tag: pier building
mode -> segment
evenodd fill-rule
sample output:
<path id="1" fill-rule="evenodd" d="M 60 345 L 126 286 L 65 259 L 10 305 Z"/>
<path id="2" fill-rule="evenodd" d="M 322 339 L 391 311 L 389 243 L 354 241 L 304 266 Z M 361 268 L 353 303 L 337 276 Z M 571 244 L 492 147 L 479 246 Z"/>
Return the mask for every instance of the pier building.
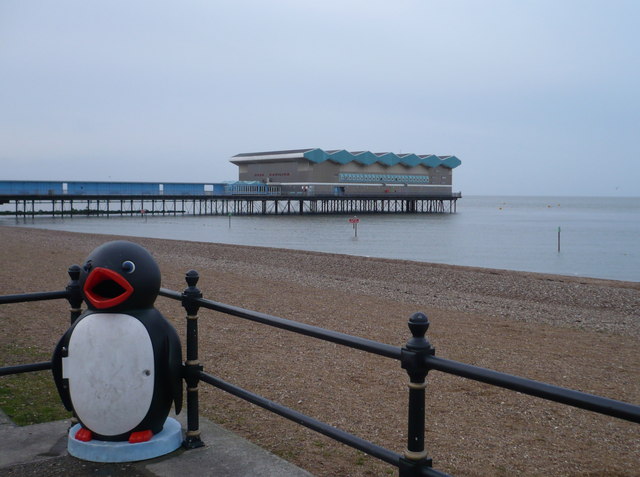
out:
<path id="1" fill-rule="evenodd" d="M 461 161 L 456 156 L 438 156 L 431 154 L 419 155 L 413 154 L 377 153 L 369 151 L 324 150 L 316 148 L 247 153 L 236 154 L 230 161 L 239 167 L 239 181 L 258 181 L 268 184 L 279 184 L 283 192 L 319 195 L 346 196 L 350 197 L 377 194 L 391 194 L 395 196 L 450 196 L 452 192 L 452 170 L 460 165 Z"/>

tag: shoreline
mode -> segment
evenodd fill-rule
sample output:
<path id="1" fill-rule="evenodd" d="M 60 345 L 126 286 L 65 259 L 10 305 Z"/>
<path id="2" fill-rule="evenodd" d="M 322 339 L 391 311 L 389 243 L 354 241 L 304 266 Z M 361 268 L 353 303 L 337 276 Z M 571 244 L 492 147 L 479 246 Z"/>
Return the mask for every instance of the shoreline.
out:
<path id="1" fill-rule="evenodd" d="M 467 219 L 454 231 L 463 239 L 460 247 L 441 247 L 433 251 L 418 239 L 408 240 L 406 247 L 388 247 L 386 240 L 395 240 L 396 236 L 380 224 L 386 224 L 387 218 L 377 218 L 371 222 L 370 236 L 364 227 L 360 243 L 350 244 L 348 231 L 336 224 L 344 222 L 337 216 L 328 225 L 322 220 L 309 222 L 287 221 L 275 228 L 260 221 L 261 217 L 238 216 L 238 224 L 227 230 L 226 217 L 213 217 L 209 220 L 190 221 L 191 216 L 180 217 L 158 217 L 158 221 L 150 220 L 148 224 L 138 217 L 122 217 L 111 223 L 105 219 L 78 218 L 78 223 L 54 220 L 50 222 L 34 220 L 5 225 L 23 227 L 52 227 L 48 230 L 70 230 L 77 229 L 77 233 L 97 233 L 110 234 L 115 230 L 126 231 L 129 237 L 165 237 L 172 240 L 184 240 L 183 235 L 190 235 L 189 241 L 234 245 L 238 243 L 265 248 L 286 246 L 297 247 L 286 250 L 303 250 L 313 249 L 327 253 L 347 254 L 358 253 L 353 256 L 413 261 L 423 263 L 545 274 L 576 278 L 588 278 L 636 283 L 640 283 L 637 271 L 637 247 L 627 240 L 605 253 L 604 249 L 592 246 L 605 239 L 587 242 L 577 239 L 583 235 L 584 222 L 564 237 L 567 242 L 562 254 L 556 254 L 555 235 L 545 227 L 534 230 L 540 239 L 532 243 L 526 241 L 517 247 L 505 246 L 474 246 L 476 230 L 470 227 Z M 500 244 L 505 234 L 496 235 L 489 231 L 502 229 L 488 226 L 480 229 L 487 243 Z M 435 233 L 436 243 L 445 242 L 453 230 L 448 226 L 437 233 L 428 231 L 430 237 Z M 401 221 L 399 226 L 402 232 L 414 234 L 413 222 Z M 489 215 L 488 223 L 495 223 L 497 216 Z M 334 237 L 339 238 L 335 244 L 324 246 Z M 635 223 L 631 215 L 625 223 Z M 292 241 L 287 237 L 301 235 Z M 627 230 L 628 237 L 636 228 Z M 266 238 L 250 238 L 264 234 Z M 487 215 L 486 206 L 480 210 Z"/>
<path id="2" fill-rule="evenodd" d="M 633 403 L 640 402 L 640 357 L 637 352 L 640 337 L 640 284 L 594 279 L 280 249 L 130 237 L 121 237 L 144 245 L 160 264 L 164 287 L 181 292 L 186 286 L 183 275 L 192 268 L 200 273 L 198 285 L 205 298 L 398 346 L 408 340 L 407 318 L 416 311 L 426 312 L 432 322 L 426 337 L 434 344 L 438 356 Z M 529 475 L 548 474 L 635 475 L 640 448 L 637 425 L 433 372 L 428 375 L 427 440 L 435 468 L 456 475 Z M 217 313 L 202 310 L 200 360 L 207 371 L 233 383 L 401 453 L 406 437 L 406 375 L 397 363 Z M 201 386 L 201 414 L 319 476 L 385 474 L 389 466 L 209 387 Z M 0 294 L 64 289 L 68 281 L 67 267 L 81 262 L 95 246 L 119 237 L 16 227 L 0 227 L 1 251 Z M 68 325 L 67 303 L 33 303 L 0 307 L 0 319 L 6 331 L 0 339 L 4 362 L 13 358 L 5 351 L 17 345 L 49 353 Z M 184 338 L 184 310 L 172 301 L 157 299 L 156 305 Z M 539 466 L 532 470 L 526 455 L 536 455 Z"/>
<path id="3" fill-rule="evenodd" d="M 54 233 L 63 233 L 103 237 L 105 240 L 128 240 L 132 241 L 153 240 L 191 243 L 203 245 L 211 245 L 217 247 L 230 247 L 247 249 L 268 250 L 278 252 L 295 253 L 327 256 L 344 257 L 351 257 L 355 259 L 413 264 L 437 268 L 458 269 L 473 272 L 493 274 L 520 274 L 543 280 L 558 281 L 570 281 L 582 284 L 600 284 L 640 290 L 640 281 L 635 281 L 596 277 L 560 274 L 544 272 L 475 266 L 471 265 L 463 265 L 415 260 L 350 254 L 344 253 L 273 247 L 267 246 L 248 245 L 173 238 L 163 238 L 140 236 L 82 232 L 15 225 L 6 225 L 0 224 L 0 230 L 5 229 L 22 228 L 30 230 L 39 230 Z"/>
<path id="4" fill-rule="evenodd" d="M 166 259 L 174 263 L 180 259 L 184 265 L 178 276 L 191 269 L 206 270 L 220 266 L 227 272 L 267 279 L 286 280 L 317 289 L 344 290 L 346 282 L 352 292 L 440 309 L 479 313 L 520 321 L 615 333 L 640 337 L 640 283 L 594 278 L 494 269 L 320 252 L 190 241 L 98 234 L 0 226 L 0 240 L 7 241 L 3 235 L 32 236 L 43 236 L 53 247 L 52 237 L 59 237 L 72 242 L 76 239 L 96 245 L 110 240 L 121 239 L 134 241 L 148 248 L 160 262 Z M 79 254 L 73 263 L 80 263 L 92 248 L 86 247 L 84 254 Z M 178 282 L 174 288 L 180 291 L 183 284 Z M 163 283 L 170 277 L 163 271 Z"/>

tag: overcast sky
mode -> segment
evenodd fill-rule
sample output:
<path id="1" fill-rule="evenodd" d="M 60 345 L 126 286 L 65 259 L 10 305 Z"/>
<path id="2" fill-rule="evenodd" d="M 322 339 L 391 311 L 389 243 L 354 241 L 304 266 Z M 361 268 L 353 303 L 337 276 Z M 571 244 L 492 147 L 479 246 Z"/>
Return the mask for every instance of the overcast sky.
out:
<path id="1" fill-rule="evenodd" d="M 0 0 L 0 180 L 20 179 L 220 182 L 237 178 L 237 168 L 228 161 L 236 153 L 312 147 L 459 156 L 463 164 L 454 171 L 454 190 L 469 194 L 640 196 L 640 1 L 540 0 L 486 1 L 372 0 L 192 0 L 172 1 Z"/>

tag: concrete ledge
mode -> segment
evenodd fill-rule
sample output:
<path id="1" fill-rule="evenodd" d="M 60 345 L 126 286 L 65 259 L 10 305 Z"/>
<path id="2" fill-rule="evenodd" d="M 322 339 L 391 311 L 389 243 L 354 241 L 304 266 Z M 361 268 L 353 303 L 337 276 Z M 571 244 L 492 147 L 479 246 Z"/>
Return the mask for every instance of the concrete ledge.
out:
<path id="1" fill-rule="evenodd" d="M 186 451 L 181 448 L 172 453 L 159 458 L 132 463 L 125 466 L 119 465 L 87 462 L 81 466 L 84 472 L 98 475 L 106 469 L 112 477 L 130 475 L 139 475 L 163 477 L 173 477 L 179 475 L 201 475 L 225 477 L 247 477 L 251 476 L 272 477 L 312 477 L 311 474 L 276 456 L 229 431 L 205 419 L 200 418 L 200 429 L 204 447 Z M 20 474 L 44 476 L 53 475 L 65 475 L 65 466 L 75 468 L 79 461 L 67 453 L 69 421 L 58 421 L 22 427 L 12 426 L 9 422 L 0 427 L 0 469 L 8 469 L 9 475 L 13 475 L 10 467 L 19 467 Z M 186 413 L 182 413 L 179 417 L 173 416 L 185 429 Z M 49 462 L 51 469 L 47 469 Z"/>
<path id="2" fill-rule="evenodd" d="M 70 424 L 67 420 L 38 424 L 24 427 L 3 425 L 0 429 L 0 468 L 25 463 L 34 463 L 67 454 L 67 432 Z"/>
<path id="3" fill-rule="evenodd" d="M 201 475 L 237 477 L 244 476 L 279 477 L 285 476 L 292 477 L 313 477 L 310 473 L 303 470 L 227 430 L 205 419 L 200 418 L 200 425 L 201 436 L 205 447 L 187 451 L 181 451 L 157 462 L 151 461 L 144 466 L 146 470 L 159 477 L 172 477 L 181 473 L 185 475 Z M 182 413 L 178 418 L 186 428 L 186 413 Z"/>

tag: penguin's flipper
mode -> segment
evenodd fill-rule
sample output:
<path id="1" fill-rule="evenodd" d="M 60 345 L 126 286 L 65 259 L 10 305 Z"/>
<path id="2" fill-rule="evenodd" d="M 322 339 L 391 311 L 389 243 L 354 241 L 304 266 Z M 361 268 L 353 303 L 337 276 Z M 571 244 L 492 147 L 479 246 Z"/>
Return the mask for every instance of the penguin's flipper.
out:
<path id="1" fill-rule="evenodd" d="M 165 339 L 165 346 L 167 349 L 168 363 L 169 379 L 172 396 L 172 399 L 175 405 L 175 411 L 177 415 L 181 412 L 183 399 L 183 390 L 182 381 L 183 377 L 182 366 L 182 357 L 180 340 L 175 333 L 168 333 Z"/>
<path id="2" fill-rule="evenodd" d="M 54 351 L 52 359 L 52 371 L 54 380 L 61 400 L 66 410 L 71 411 L 73 410 L 73 406 L 71 400 L 68 386 L 68 382 L 63 376 L 63 358 L 66 358 L 66 348 L 69 337 L 69 332 L 66 332 L 59 341 Z"/>

